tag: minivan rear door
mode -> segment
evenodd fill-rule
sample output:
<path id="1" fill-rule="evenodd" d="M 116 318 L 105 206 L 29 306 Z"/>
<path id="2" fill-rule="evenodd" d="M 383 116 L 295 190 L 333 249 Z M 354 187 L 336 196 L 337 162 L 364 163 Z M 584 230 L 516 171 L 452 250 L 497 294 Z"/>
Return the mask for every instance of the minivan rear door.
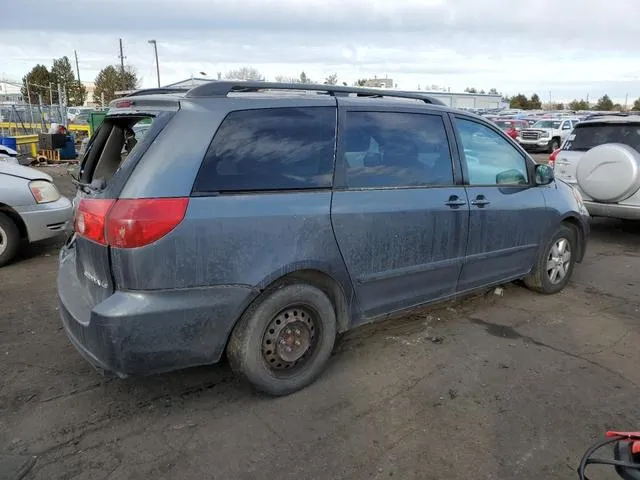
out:
<path id="1" fill-rule="evenodd" d="M 469 206 L 461 179 L 457 154 L 450 148 L 451 128 L 448 118 L 436 111 L 425 113 L 424 108 L 412 110 L 412 106 L 400 110 L 384 106 L 366 107 L 349 99 L 339 98 L 339 135 L 331 216 L 337 242 L 349 272 L 363 316 L 371 318 L 453 295 L 463 263 L 468 231 Z"/>
<path id="2" fill-rule="evenodd" d="M 88 323 L 92 308 L 110 296 L 114 290 L 114 284 L 111 266 L 109 246 L 95 236 L 96 229 L 103 232 L 109 205 L 115 202 L 130 172 L 149 144 L 167 122 L 171 115 L 155 112 L 144 114 L 138 113 L 107 116 L 89 143 L 81 163 L 77 191 L 73 200 L 74 210 L 74 233 L 61 250 L 58 280 L 58 291 L 65 306 L 76 319 L 83 323 Z M 136 124 L 148 124 L 150 117 L 154 121 L 138 143 L 131 141 L 131 133 Z"/>

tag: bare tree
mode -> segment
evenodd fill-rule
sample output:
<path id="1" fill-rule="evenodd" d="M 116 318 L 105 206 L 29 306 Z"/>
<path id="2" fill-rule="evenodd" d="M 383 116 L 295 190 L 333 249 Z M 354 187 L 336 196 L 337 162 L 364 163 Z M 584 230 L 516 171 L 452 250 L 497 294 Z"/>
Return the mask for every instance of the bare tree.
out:
<path id="1" fill-rule="evenodd" d="M 281 83 L 300 83 L 300 80 L 296 77 L 292 77 L 284 75 L 278 75 L 275 77 L 275 81 Z"/>
<path id="2" fill-rule="evenodd" d="M 333 73 L 325 78 L 324 84 L 331 85 L 336 85 L 338 82 L 338 78 L 337 73 Z"/>
<path id="3" fill-rule="evenodd" d="M 309 84 L 314 82 L 308 77 L 304 71 L 302 71 L 300 75 L 299 81 L 300 83 Z"/>
<path id="4" fill-rule="evenodd" d="M 229 71 L 225 73 L 225 79 L 232 80 L 252 80 L 263 81 L 264 77 L 258 70 L 252 67 L 244 66 L 238 69 Z"/>

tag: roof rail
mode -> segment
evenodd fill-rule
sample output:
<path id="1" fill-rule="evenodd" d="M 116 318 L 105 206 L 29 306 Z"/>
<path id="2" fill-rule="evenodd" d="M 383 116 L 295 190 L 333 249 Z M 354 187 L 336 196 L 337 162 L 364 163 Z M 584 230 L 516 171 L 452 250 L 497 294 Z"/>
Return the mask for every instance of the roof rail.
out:
<path id="1" fill-rule="evenodd" d="M 127 97 L 145 95 L 162 94 L 185 93 L 189 91 L 189 88 L 173 87 L 160 87 L 158 88 L 150 88 L 137 90 L 126 94 Z"/>
<path id="2" fill-rule="evenodd" d="M 393 90 L 315 84 L 286 83 L 255 81 L 219 81 L 213 80 L 207 83 L 191 88 L 186 95 L 186 97 L 202 97 L 225 96 L 230 93 L 237 92 L 256 92 L 260 90 L 284 90 L 315 91 L 324 93 L 334 96 L 346 96 L 350 94 L 354 94 L 365 97 L 390 97 L 420 100 L 426 103 L 445 106 L 444 102 L 430 96 L 416 93 Z"/>

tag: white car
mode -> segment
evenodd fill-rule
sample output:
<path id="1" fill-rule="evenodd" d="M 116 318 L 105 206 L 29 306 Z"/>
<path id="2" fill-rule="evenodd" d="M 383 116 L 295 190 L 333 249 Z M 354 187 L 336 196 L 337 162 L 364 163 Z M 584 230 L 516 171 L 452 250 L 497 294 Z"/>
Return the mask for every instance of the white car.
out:
<path id="1" fill-rule="evenodd" d="M 0 145 L 0 162 L 5 162 L 5 164 L 10 164 L 17 165 L 19 164 L 18 157 L 18 152 L 4 145 Z"/>
<path id="2" fill-rule="evenodd" d="M 556 177 L 578 188 L 583 197 L 585 206 L 591 215 L 640 221 L 640 114 L 618 114 L 597 117 L 584 121 L 577 125 L 556 156 L 554 168 Z"/>
<path id="3" fill-rule="evenodd" d="M 570 134 L 573 129 L 579 122 L 579 118 L 554 118 L 552 119 L 542 119 L 533 124 L 530 128 L 521 130 L 519 135 L 516 139 L 523 148 L 528 151 L 541 151 L 551 153 L 560 147 L 564 141 Z"/>
<path id="4" fill-rule="evenodd" d="M 72 215 L 72 206 L 70 200 L 60 194 L 53 182 L 51 176 L 36 169 L 0 161 L 0 268 L 10 262 L 18 252 L 24 241 L 33 242 L 53 237 L 71 229 Z"/>

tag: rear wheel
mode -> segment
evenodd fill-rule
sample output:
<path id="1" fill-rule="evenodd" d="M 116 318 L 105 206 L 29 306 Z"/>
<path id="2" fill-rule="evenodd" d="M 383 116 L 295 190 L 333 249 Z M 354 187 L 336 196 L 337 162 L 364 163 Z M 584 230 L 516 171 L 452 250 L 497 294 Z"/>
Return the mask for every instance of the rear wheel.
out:
<path id="1" fill-rule="evenodd" d="M 570 279 L 575 263 L 577 248 L 577 236 L 574 229 L 566 225 L 561 225 L 552 237 L 546 248 L 539 257 L 531 273 L 524 279 L 526 286 L 535 291 L 546 294 L 553 294 L 562 290 L 567 284 Z"/>
<path id="2" fill-rule="evenodd" d="M 330 356 L 334 344 L 336 332 L 336 318 L 333 304 L 323 292 L 314 286 L 299 283 L 280 287 L 268 292 L 245 312 L 233 331 L 227 349 L 227 354 L 232 370 L 258 390 L 271 395 L 286 395 L 301 389 L 314 381 L 322 372 Z"/>
<path id="3" fill-rule="evenodd" d="M 1 267 L 7 264 L 14 258 L 18 251 L 20 244 L 20 234 L 18 228 L 11 218 L 0 212 L 0 267 Z"/>

